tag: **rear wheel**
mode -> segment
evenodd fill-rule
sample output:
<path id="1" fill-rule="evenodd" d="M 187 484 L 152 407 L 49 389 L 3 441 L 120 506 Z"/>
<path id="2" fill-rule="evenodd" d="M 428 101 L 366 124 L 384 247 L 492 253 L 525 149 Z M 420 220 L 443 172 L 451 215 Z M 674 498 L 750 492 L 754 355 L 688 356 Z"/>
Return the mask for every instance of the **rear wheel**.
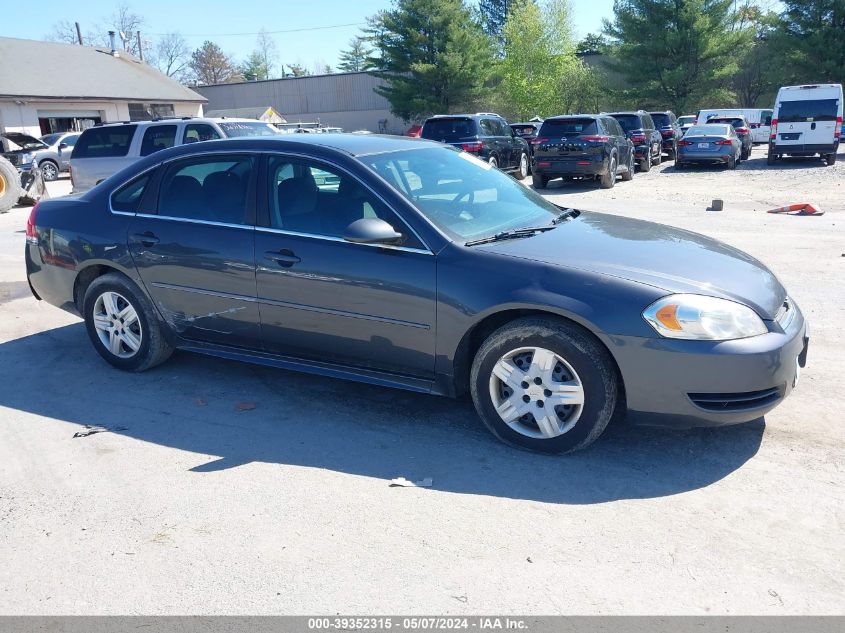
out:
<path id="1" fill-rule="evenodd" d="M 600 177 L 600 186 L 604 189 L 609 189 L 614 187 L 616 179 L 617 163 L 617 159 L 615 155 L 612 155 L 609 160 L 607 172 Z"/>
<path id="2" fill-rule="evenodd" d="M 519 165 L 518 169 L 515 174 L 518 179 L 521 180 L 525 179 L 528 175 L 528 157 L 526 153 L 522 153 L 520 157 Z"/>
<path id="3" fill-rule="evenodd" d="M 627 182 L 632 180 L 634 176 L 635 164 L 634 158 L 632 153 L 629 158 L 627 171 L 621 175 L 622 180 Z"/>
<path id="4" fill-rule="evenodd" d="M 532 176 L 532 186 L 536 189 L 541 189 L 545 188 L 548 182 L 548 177 L 534 173 Z"/>
<path id="5" fill-rule="evenodd" d="M 16 205 L 21 195 L 20 177 L 15 167 L 6 159 L 0 156 L 0 213 L 4 213 Z"/>
<path id="6" fill-rule="evenodd" d="M 672 148 L 668 149 L 667 152 L 667 160 L 675 160 L 677 156 L 677 145 L 673 144 Z"/>
<path id="7" fill-rule="evenodd" d="M 656 165 L 660 165 L 662 161 L 662 146 L 658 146 L 656 154 L 653 160 L 653 164 Z"/>
<path id="8" fill-rule="evenodd" d="M 736 169 L 737 163 L 737 157 L 735 156 L 729 156 L 728 160 L 726 165 L 727 169 L 732 170 Z"/>
<path id="9" fill-rule="evenodd" d="M 482 420 L 492 433 L 504 442 L 526 449 L 549 453 L 571 452 L 587 446 L 601 435 L 614 413 L 619 387 L 613 362 L 605 348 L 590 334 L 578 326 L 562 319 L 535 317 L 527 317 L 503 326 L 487 339 L 476 354 L 471 371 L 471 388 L 473 401 Z"/>
<path id="10" fill-rule="evenodd" d="M 767 164 L 770 165 L 774 165 L 779 158 L 779 156 L 769 151 L 767 158 Z"/>
<path id="11" fill-rule="evenodd" d="M 651 168 L 652 161 L 650 155 L 643 159 L 640 163 L 640 170 L 643 172 L 649 172 Z"/>
<path id="12" fill-rule="evenodd" d="M 128 278 L 118 273 L 109 273 L 94 280 L 87 289 L 83 302 L 83 313 L 89 337 L 98 353 L 113 366 L 126 371 L 141 372 L 165 361 L 172 354 L 172 349 L 165 339 L 158 319 L 153 307 L 140 289 Z"/>
<path id="13" fill-rule="evenodd" d="M 836 153 L 833 153 L 826 155 L 825 160 L 826 164 L 830 166 L 831 165 L 835 164 L 837 160 L 837 155 Z"/>
<path id="14" fill-rule="evenodd" d="M 746 160 L 750 158 L 751 150 L 751 148 L 746 149 L 744 147 L 742 150 L 741 156 L 741 160 Z"/>
<path id="15" fill-rule="evenodd" d="M 498 162 L 496 157 L 491 155 L 488 159 L 488 163 L 494 168 L 498 168 Z"/>

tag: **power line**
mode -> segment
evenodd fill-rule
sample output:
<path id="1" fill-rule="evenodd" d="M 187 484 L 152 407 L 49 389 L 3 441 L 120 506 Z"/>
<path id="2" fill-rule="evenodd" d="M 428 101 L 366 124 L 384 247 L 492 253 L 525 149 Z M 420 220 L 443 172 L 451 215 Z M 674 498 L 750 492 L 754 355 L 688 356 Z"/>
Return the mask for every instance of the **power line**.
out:
<path id="1" fill-rule="evenodd" d="M 364 21 L 357 23 L 352 23 L 333 25 L 292 29 L 269 31 L 248 32 L 236 33 L 205 33 L 201 34 L 197 33 L 179 33 L 184 37 L 211 37 L 215 38 L 220 37 L 257 35 L 262 32 L 268 34 L 280 34 L 312 31 L 342 28 L 356 26 L 362 26 L 366 24 Z M 169 33 L 148 33 L 152 35 L 166 35 Z"/>

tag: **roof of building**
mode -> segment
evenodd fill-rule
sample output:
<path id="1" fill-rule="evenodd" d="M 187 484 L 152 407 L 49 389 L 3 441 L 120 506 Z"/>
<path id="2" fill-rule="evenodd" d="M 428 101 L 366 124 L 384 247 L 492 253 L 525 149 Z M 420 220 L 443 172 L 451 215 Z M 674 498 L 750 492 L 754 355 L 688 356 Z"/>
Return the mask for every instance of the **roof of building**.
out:
<path id="1" fill-rule="evenodd" d="M 205 98 L 124 51 L 118 51 L 117 58 L 106 48 L 0 37 L 0 97 L 89 100 L 93 99 L 168 102 L 206 102 Z"/>

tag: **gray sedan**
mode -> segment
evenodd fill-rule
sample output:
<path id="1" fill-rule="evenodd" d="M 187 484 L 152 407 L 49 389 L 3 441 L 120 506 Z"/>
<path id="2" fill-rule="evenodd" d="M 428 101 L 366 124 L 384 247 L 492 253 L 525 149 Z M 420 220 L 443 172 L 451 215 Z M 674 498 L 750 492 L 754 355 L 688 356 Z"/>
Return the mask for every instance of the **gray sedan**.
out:
<path id="1" fill-rule="evenodd" d="M 688 164 L 697 163 L 703 163 L 724 165 L 729 169 L 734 169 L 741 159 L 742 153 L 742 142 L 732 126 L 727 124 L 705 124 L 691 127 L 678 144 L 678 153 L 676 161 L 676 168 L 681 169 Z"/>

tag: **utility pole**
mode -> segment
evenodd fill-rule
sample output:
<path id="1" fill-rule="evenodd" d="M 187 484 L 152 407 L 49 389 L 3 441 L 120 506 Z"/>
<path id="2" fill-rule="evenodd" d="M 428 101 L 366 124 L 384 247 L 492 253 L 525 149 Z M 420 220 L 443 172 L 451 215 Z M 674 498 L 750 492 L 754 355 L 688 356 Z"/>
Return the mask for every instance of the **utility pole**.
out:
<path id="1" fill-rule="evenodd" d="M 142 47 L 141 32 L 139 29 L 136 33 L 137 44 L 138 54 L 141 61 L 144 61 L 143 51 Z"/>
<path id="2" fill-rule="evenodd" d="M 83 45 L 83 41 L 80 27 L 79 22 L 75 22 L 75 26 L 77 35 L 78 43 L 79 45 Z"/>

